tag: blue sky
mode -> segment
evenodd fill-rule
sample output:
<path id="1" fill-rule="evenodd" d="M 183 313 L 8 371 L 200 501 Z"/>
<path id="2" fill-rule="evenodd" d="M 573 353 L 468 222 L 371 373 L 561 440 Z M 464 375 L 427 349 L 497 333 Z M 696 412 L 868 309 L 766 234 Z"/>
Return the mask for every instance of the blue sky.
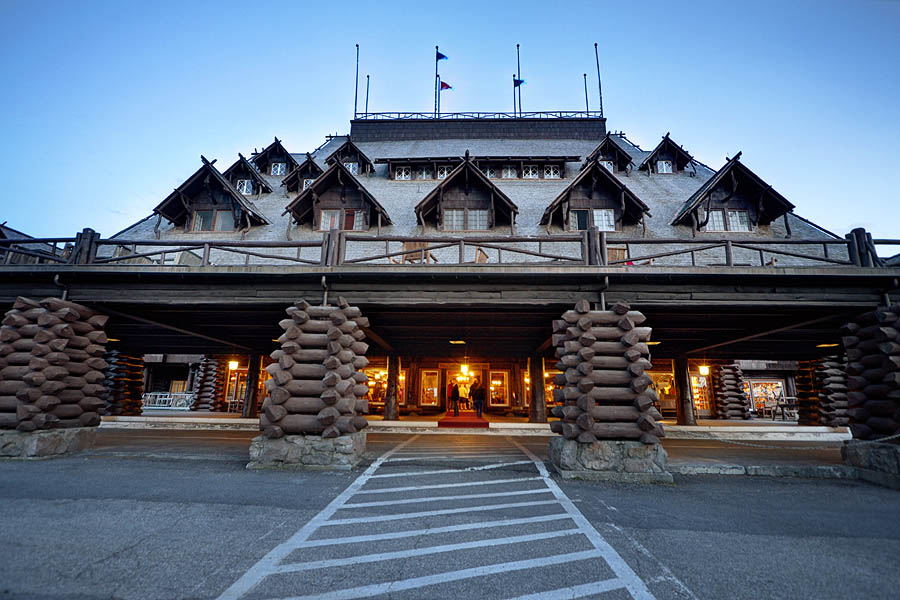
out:
<path id="1" fill-rule="evenodd" d="M 441 63 L 442 78 L 455 88 L 443 94 L 442 111 L 510 110 L 516 43 L 521 43 L 524 110 L 584 109 L 583 73 L 588 72 L 591 107 L 597 106 L 593 42 L 600 43 L 605 113 L 611 130 L 623 130 L 632 141 L 651 149 L 666 132 L 701 161 L 715 168 L 741 150 L 742 161 L 796 205 L 796 212 L 841 235 L 861 225 L 878 237 L 900 238 L 900 194 L 896 189 L 900 160 L 900 2 L 849 2 L 631 3 L 620 2 L 410 3 L 178 2 L 0 2 L 0 71 L 4 84 L 0 99 L 0 157 L 7 168 L 0 221 L 35 236 L 69 236 L 88 226 L 108 236 L 141 218 L 198 167 L 200 153 L 224 166 L 279 137 L 294 153 L 315 149 L 329 133 L 347 133 L 353 110 L 354 43 L 360 43 L 360 111 L 367 72 L 371 77 L 370 111 L 431 111 L 435 44 L 451 58 Z"/>

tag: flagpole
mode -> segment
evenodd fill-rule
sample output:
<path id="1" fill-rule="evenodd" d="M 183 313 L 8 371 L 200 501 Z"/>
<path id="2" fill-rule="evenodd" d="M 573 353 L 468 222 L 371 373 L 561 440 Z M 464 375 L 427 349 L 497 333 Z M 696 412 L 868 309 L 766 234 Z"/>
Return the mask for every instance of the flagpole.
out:
<path id="1" fill-rule="evenodd" d="M 367 73 L 366 78 L 366 89 L 365 110 L 366 115 L 368 112 L 369 89 L 369 79 L 370 77 Z"/>
<path id="2" fill-rule="evenodd" d="M 521 79 L 521 72 L 519 50 L 519 44 L 516 44 L 517 54 L 517 72 L 518 74 L 517 79 Z M 518 111 L 519 109 L 519 118 L 522 114 L 521 99 L 521 85 L 519 85 L 518 96 L 519 106 Z"/>
<path id="3" fill-rule="evenodd" d="M 356 119 L 358 112 L 357 113 L 358 101 L 358 82 L 359 60 L 359 44 L 356 44 L 356 70 L 355 83 L 354 106 L 354 119 Z"/>
<path id="4" fill-rule="evenodd" d="M 513 73 L 512 76 L 512 81 L 513 85 L 512 89 L 513 99 L 513 105 L 514 111 L 513 113 L 514 117 L 517 116 L 516 105 L 516 83 L 515 83 L 517 78 L 515 73 Z"/>
<path id="5" fill-rule="evenodd" d="M 439 108 L 439 86 L 438 63 L 439 61 L 438 56 L 439 48 L 436 44 L 435 49 L 435 94 L 434 107 L 435 117 L 436 119 L 438 114 Z"/>
<path id="6" fill-rule="evenodd" d="M 602 88 L 602 85 L 600 75 L 600 71 L 598 49 L 598 44 L 594 42 L 596 64 L 597 66 L 598 83 L 599 101 L 599 109 L 600 117 L 603 118 Z"/>
<path id="7" fill-rule="evenodd" d="M 590 112 L 589 107 L 588 92 L 587 81 L 586 77 L 587 77 L 586 73 L 584 73 L 584 89 L 585 93 L 586 111 L 588 113 Z"/>
<path id="8" fill-rule="evenodd" d="M 437 106 L 437 115 L 439 119 L 440 111 L 441 89 L 441 80 L 439 75 L 437 81 L 438 85 Z"/>

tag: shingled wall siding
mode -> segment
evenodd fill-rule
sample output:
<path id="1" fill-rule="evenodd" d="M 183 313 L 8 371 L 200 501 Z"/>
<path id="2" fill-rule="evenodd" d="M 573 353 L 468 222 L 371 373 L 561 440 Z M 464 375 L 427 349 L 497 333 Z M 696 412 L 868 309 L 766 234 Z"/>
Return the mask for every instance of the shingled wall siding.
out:
<path id="1" fill-rule="evenodd" d="M 524 119 L 444 120 L 399 121 L 383 120 L 351 120 L 351 138 L 356 142 L 449 139 L 555 139 L 578 140 L 601 140 L 606 134 L 606 120 L 601 118 L 593 119 L 580 118 L 574 119 Z"/>

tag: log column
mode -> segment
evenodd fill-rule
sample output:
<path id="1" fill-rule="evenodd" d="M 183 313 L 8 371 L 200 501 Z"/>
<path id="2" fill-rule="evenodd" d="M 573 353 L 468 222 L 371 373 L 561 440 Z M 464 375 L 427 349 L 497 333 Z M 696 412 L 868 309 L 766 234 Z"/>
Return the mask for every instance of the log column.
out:
<path id="1" fill-rule="evenodd" d="M 400 367 L 399 362 L 399 356 L 394 354 L 390 354 L 387 359 L 387 385 L 385 393 L 384 416 L 384 420 L 399 420 L 398 388 L 398 380 Z"/>
<path id="2" fill-rule="evenodd" d="M 368 321 L 357 307 L 350 306 L 345 299 L 339 297 L 337 306 L 312 306 L 303 300 L 285 310 L 290 317 L 279 322 L 284 332 L 279 338 L 282 347 L 271 354 L 274 363 L 266 368 L 272 378 L 266 382 L 268 393 L 260 419 L 260 428 L 268 438 L 278 438 L 287 435 L 320 435 L 326 439 L 357 432 L 367 426 L 368 403 L 365 397 L 368 392 L 367 377 L 362 370 L 369 364 L 365 356 L 369 345 L 363 342 Z"/>
<path id="3" fill-rule="evenodd" d="M 748 399 L 743 390 L 743 376 L 742 371 L 736 363 L 714 365 L 713 370 L 714 375 L 713 380 L 715 395 L 716 414 L 719 419 L 734 420 L 746 420 L 751 418 Z"/>
<path id="4" fill-rule="evenodd" d="M 820 413 L 824 425 L 835 427 L 848 426 L 849 420 L 847 413 L 847 376 L 846 371 L 847 367 L 846 360 L 840 356 L 828 356 L 821 360 L 815 374 L 815 378 L 820 391 L 821 405 Z M 864 370 L 853 374 L 861 375 Z"/>
<path id="5" fill-rule="evenodd" d="M 678 425 L 696 426 L 696 415 L 692 395 L 688 361 L 685 356 L 680 356 L 674 359 L 674 371 L 676 388 L 678 395 L 678 400 L 676 406 L 676 421 Z"/>
<path id="6" fill-rule="evenodd" d="M 529 374 L 531 381 L 531 392 L 529 412 L 529 422 L 536 423 L 547 423 L 546 397 L 544 385 L 543 370 L 543 358 L 541 354 L 533 354 L 530 359 Z"/>
<path id="7" fill-rule="evenodd" d="M 651 379 L 644 371 L 651 367 L 647 343 L 651 334 L 650 327 L 639 327 L 646 319 L 642 313 L 633 310 L 624 302 L 617 302 L 610 311 L 591 311 L 589 302 L 582 300 L 576 304 L 575 309 L 564 313 L 561 320 L 554 321 L 552 341 L 559 359 L 557 367 L 564 372 L 556 376 L 555 382 L 564 388 L 553 392 L 555 399 L 564 404 L 553 408 L 553 414 L 562 420 L 550 422 L 552 431 L 568 439 L 587 444 L 599 440 L 639 440 L 645 444 L 658 444 L 665 431 L 657 421 L 662 417 L 653 405 L 658 400 L 655 391 L 650 389 Z"/>
<path id="8" fill-rule="evenodd" d="M 106 392 L 102 370 L 108 366 L 102 357 L 107 339 L 103 329 L 108 318 L 82 305 L 55 298 L 48 298 L 39 302 L 20 297 L 5 315 L 0 333 L 0 427 L 17 429 L 24 432 L 61 427 L 82 427 L 99 425 Z"/>
<path id="9" fill-rule="evenodd" d="M 795 377 L 797 389 L 798 425 L 818 425 L 822 424 L 821 412 L 822 401 L 816 381 L 815 374 L 820 365 L 818 360 L 798 361 L 798 370 Z"/>
<path id="10" fill-rule="evenodd" d="M 854 438 L 876 440 L 900 433 L 900 304 L 894 304 L 862 315 L 841 329 L 847 360 L 847 414 L 850 420 L 850 428 Z"/>

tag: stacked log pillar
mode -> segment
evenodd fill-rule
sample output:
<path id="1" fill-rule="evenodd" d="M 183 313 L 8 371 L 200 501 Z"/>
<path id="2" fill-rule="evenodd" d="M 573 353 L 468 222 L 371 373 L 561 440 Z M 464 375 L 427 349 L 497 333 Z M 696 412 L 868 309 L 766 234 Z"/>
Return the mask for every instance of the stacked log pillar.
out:
<path id="1" fill-rule="evenodd" d="M 798 425 L 822 425 L 822 417 L 821 413 L 822 401 L 817 384 L 816 375 L 819 365 L 819 360 L 798 361 L 798 370 L 795 377 L 797 390 Z"/>
<path id="2" fill-rule="evenodd" d="M 751 418 L 748 398 L 743 389 L 744 378 L 740 367 L 735 363 L 721 364 L 713 366 L 713 385 L 716 407 L 716 414 L 719 419 L 736 420 L 745 420 Z"/>
<path id="3" fill-rule="evenodd" d="M 882 307 L 862 315 L 841 329 L 847 360 L 847 411 L 853 436 L 860 439 L 875 440 L 900 434 L 900 304 L 895 304 L 890 307 Z"/>
<path id="4" fill-rule="evenodd" d="M 200 361 L 194 383 L 194 401 L 191 410 L 198 411 L 211 411 L 215 394 L 214 362 L 211 358 L 204 356 Z"/>
<path id="5" fill-rule="evenodd" d="M 117 350 L 106 352 L 105 359 L 108 364 L 105 383 L 107 388 L 106 407 L 106 414 L 128 416 L 141 416 L 143 400 L 143 380 L 144 362 L 143 358 L 123 353 Z"/>
<path id="6" fill-rule="evenodd" d="M 209 378 L 211 389 L 211 403 L 213 412 L 228 412 L 228 404 L 226 398 L 229 374 L 228 365 L 229 360 L 224 357 L 216 357 L 210 361 L 209 369 L 210 371 Z"/>
<path id="7" fill-rule="evenodd" d="M 368 347 L 362 327 L 368 327 L 368 319 L 362 316 L 360 310 L 339 297 L 337 306 L 312 306 L 304 300 L 286 310 L 289 317 L 279 323 L 284 332 L 279 338 L 282 347 L 271 354 L 274 363 L 266 368 L 271 377 L 266 383 L 268 393 L 260 418 L 260 427 L 267 438 L 279 438 L 286 435 L 321 435 L 324 439 L 357 432 L 368 425 L 364 414 L 368 413 L 366 375 L 362 370 L 369 364 L 365 356 Z"/>
<path id="8" fill-rule="evenodd" d="M 55 298 L 48 298 L 39 302 L 20 297 L 5 315 L 0 333 L 0 427 L 26 432 L 63 427 L 85 427 L 98 425 L 106 391 L 103 370 L 107 365 L 102 357 L 107 339 L 103 329 L 108 318 L 81 305 Z"/>
<path id="9" fill-rule="evenodd" d="M 832 427 L 840 427 L 849 425 L 847 395 L 847 389 L 846 359 L 841 356 L 828 356 L 819 361 L 815 374 L 815 378 L 821 402 L 820 413 L 823 424 Z"/>
<path id="10" fill-rule="evenodd" d="M 657 399 L 654 391 L 650 389 L 651 379 L 644 371 L 651 367 L 647 343 L 651 334 L 650 327 L 639 327 L 646 319 L 642 313 L 633 310 L 624 302 L 616 303 L 611 311 L 590 310 L 588 301 L 579 301 L 573 310 L 565 312 L 561 319 L 553 322 L 553 342 L 558 360 L 557 366 L 563 373 L 556 376 L 556 383 L 564 388 L 554 391 L 555 400 L 564 404 L 553 408 L 553 414 L 562 420 L 551 422 L 551 429 L 565 438 L 589 444 L 599 440 L 639 440 L 646 444 L 657 444 L 664 434 L 662 426 L 657 422 L 661 417 L 653 404 Z"/>

